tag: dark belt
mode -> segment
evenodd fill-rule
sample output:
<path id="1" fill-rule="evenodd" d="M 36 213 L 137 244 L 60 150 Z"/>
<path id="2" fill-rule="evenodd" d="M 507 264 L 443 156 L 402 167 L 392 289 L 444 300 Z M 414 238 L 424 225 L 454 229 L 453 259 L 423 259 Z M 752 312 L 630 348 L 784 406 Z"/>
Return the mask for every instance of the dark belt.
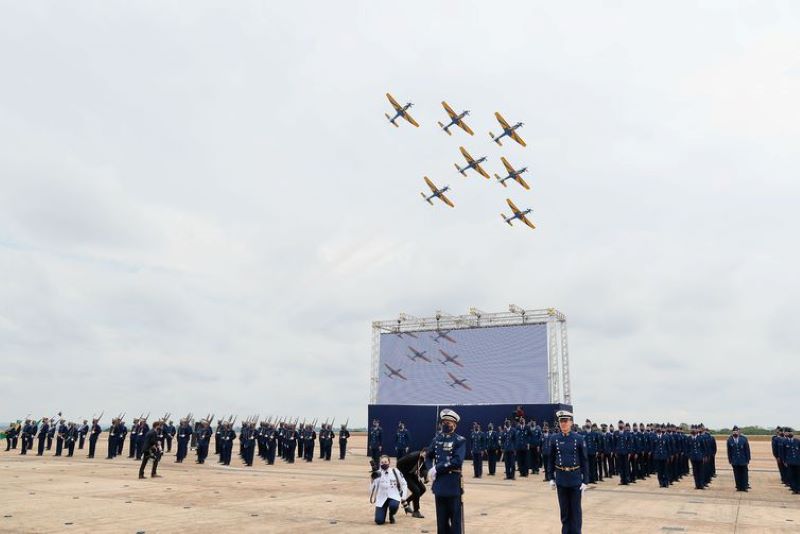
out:
<path id="1" fill-rule="evenodd" d="M 559 466 L 554 466 L 559 470 L 569 472 L 575 471 L 581 468 L 580 467 L 580 466 L 567 467 Z"/>

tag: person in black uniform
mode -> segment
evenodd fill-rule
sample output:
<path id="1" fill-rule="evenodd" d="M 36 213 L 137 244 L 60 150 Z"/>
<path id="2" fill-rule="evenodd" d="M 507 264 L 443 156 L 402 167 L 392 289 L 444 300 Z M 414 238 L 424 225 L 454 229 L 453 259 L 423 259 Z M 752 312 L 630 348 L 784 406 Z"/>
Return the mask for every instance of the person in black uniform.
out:
<path id="1" fill-rule="evenodd" d="M 151 474 L 151 478 L 161 477 L 157 473 L 157 467 L 162 454 L 162 450 L 160 445 L 159 430 L 162 424 L 161 420 L 155 420 L 152 427 L 145 435 L 141 447 L 142 457 L 142 461 L 139 472 L 139 479 L 145 479 L 144 472 L 149 459 L 153 459 Z"/>
<path id="2" fill-rule="evenodd" d="M 37 456 L 42 456 L 45 449 L 46 439 L 49 432 L 50 426 L 47 418 L 43 418 L 43 422 L 38 434 L 38 443 Z"/>
<path id="3" fill-rule="evenodd" d="M 424 518 L 420 511 L 420 497 L 426 492 L 425 481 L 428 472 L 425 463 L 425 456 L 428 450 L 424 448 L 419 451 L 414 451 L 409 453 L 397 460 L 396 467 L 403 475 L 410 491 L 410 495 L 404 499 L 403 505 L 406 514 L 411 513 L 412 517 L 419 518 Z"/>
<path id="4" fill-rule="evenodd" d="M 344 460 L 346 456 L 347 448 L 347 444 L 350 434 L 347 429 L 347 424 L 342 424 L 340 429 L 338 442 L 339 444 L 339 459 Z"/>
<path id="5" fill-rule="evenodd" d="M 88 458 L 94 458 L 97 440 L 102 430 L 100 426 L 97 418 L 93 418 L 92 423 L 89 434 L 89 451 Z"/>
<path id="6" fill-rule="evenodd" d="M 581 499 L 583 491 L 587 490 L 589 479 L 589 465 L 587 449 L 584 438 L 572 430 L 573 422 L 573 413 L 563 410 L 556 413 L 560 429 L 550 440 L 549 444 L 550 452 L 547 469 L 551 477 L 550 486 L 558 491 L 558 497 L 562 527 L 562 534 L 580 534 L 582 527 L 582 512 Z"/>
<path id="7" fill-rule="evenodd" d="M 456 427 L 460 419 L 457 413 L 449 409 L 445 409 L 440 412 L 441 430 L 434 438 L 426 454 L 426 465 L 432 484 L 432 491 L 435 497 L 438 534 L 460 534 L 464 533 L 463 514 L 463 490 L 462 467 L 466 454 L 466 438 L 455 433 Z"/>

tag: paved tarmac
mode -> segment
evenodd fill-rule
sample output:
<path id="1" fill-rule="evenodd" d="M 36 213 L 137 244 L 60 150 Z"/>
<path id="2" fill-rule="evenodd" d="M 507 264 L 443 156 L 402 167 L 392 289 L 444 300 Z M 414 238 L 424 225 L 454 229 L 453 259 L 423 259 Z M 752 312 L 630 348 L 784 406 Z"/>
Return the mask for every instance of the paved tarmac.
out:
<path id="1" fill-rule="evenodd" d="M 0 507 L 0 533 L 69 532 L 116 533 L 211 532 L 263 532 L 267 533 L 324 532 L 436 532 L 433 499 L 429 491 L 423 498 L 424 520 L 398 515 L 397 525 L 373 525 L 373 509 L 368 500 L 369 476 L 363 435 L 351 438 L 351 452 L 345 461 L 338 461 L 338 443 L 334 448 L 335 459 L 329 462 L 265 465 L 259 462 L 253 467 L 217 465 L 212 454 L 205 465 L 195 465 L 193 452 L 184 464 L 174 464 L 174 447 L 159 466 L 160 479 L 138 480 L 138 463 L 124 456 L 111 461 L 100 457 L 100 451 L 107 451 L 104 439 L 98 445 L 98 456 L 92 460 L 85 458 L 86 450 L 77 451 L 75 458 L 53 457 L 53 450 L 41 457 L 0 450 L 0 475 L 3 485 Z M 583 502 L 585 533 L 800 533 L 800 498 L 781 486 L 768 441 L 752 441 L 751 492 L 735 493 L 732 475 L 724 454 L 724 442 L 719 442 L 718 475 L 708 490 L 694 491 L 691 476 L 667 489 L 660 489 L 654 477 L 631 486 L 617 486 L 617 479 L 598 484 L 586 492 Z M 465 521 L 469 533 L 560 533 L 556 495 L 539 476 L 505 482 L 499 476 L 465 480 Z M 465 465 L 465 473 L 471 473 L 471 465 Z"/>

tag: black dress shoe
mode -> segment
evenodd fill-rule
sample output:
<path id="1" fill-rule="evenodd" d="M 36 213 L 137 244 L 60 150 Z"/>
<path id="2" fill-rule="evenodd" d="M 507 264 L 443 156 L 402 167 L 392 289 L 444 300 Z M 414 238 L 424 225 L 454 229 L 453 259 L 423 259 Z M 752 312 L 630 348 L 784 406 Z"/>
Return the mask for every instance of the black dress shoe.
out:
<path id="1" fill-rule="evenodd" d="M 419 510 L 417 510 L 412 513 L 412 517 L 417 518 L 424 518 L 424 517 Z"/>

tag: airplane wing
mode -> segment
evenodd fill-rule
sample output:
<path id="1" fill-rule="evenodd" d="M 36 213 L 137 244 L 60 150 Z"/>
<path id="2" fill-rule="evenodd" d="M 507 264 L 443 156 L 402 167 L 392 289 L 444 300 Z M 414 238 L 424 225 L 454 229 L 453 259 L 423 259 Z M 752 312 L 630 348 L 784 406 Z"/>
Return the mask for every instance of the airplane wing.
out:
<path id="1" fill-rule="evenodd" d="M 459 149 L 462 154 L 469 164 L 474 162 L 474 160 L 471 156 L 462 145 Z"/>
<path id="2" fill-rule="evenodd" d="M 473 130 L 462 120 L 457 121 L 458 126 L 463 130 L 470 135 L 474 135 L 474 134 Z"/>
<path id="3" fill-rule="evenodd" d="M 419 125 L 407 111 L 402 114 L 403 118 L 416 127 L 419 127 Z"/>
<path id="4" fill-rule="evenodd" d="M 395 375 L 404 380 L 407 380 L 407 378 L 403 376 L 400 372 L 395 372 Z"/>
<path id="5" fill-rule="evenodd" d="M 506 169 L 509 173 L 509 174 L 514 172 L 515 170 L 511 164 L 507 161 L 505 157 L 501 157 L 501 160 Z"/>
<path id="6" fill-rule="evenodd" d="M 454 119 L 457 115 L 451 107 L 444 101 L 442 101 L 442 105 L 446 112 L 447 112 L 451 119 Z"/>
<path id="7" fill-rule="evenodd" d="M 482 168 L 480 164 L 476 165 L 475 165 L 474 169 L 487 179 L 490 179 L 490 177 L 488 173 Z"/>
<path id="8" fill-rule="evenodd" d="M 427 176 L 424 176 L 424 180 L 428 186 L 431 190 L 431 191 L 435 193 L 437 190 L 436 186 L 433 183 Z"/>
<path id="9" fill-rule="evenodd" d="M 511 209 L 514 213 L 515 214 L 520 214 L 521 212 L 521 210 L 515 206 L 511 199 L 507 199 L 507 203 Z"/>
<path id="10" fill-rule="evenodd" d="M 531 188 L 530 187 L 520 175 L 518 175 L 513 178 L 519 183 L 519 184 L 523 186 L 524 189 L 528 190 Z"/>
<path id="11" fill-rule="evenodd" d="M 454 205 L 452 201 L 443 194 L 440 194 L 439 197 L 444 203 L 451 207 L 454 207 Z"/>
<path id="12" fill-rule="evenodd" d="M 520 218 L 526 225 L 533 229 L 536 229 L 536 226 L 524 215 L 523 214 Z"/>
<path id="13" fill-rule="evenodd" d="M 456 382 L 458 382 L 458 378 L 450 372 L 447 372 L 447 373 L 452 380 Z"/>
<path id="14" fill-rule="evenodd" d="M 462 383 L 459 385 L 469 391 L 472 391 L 471 387 L 470 387 L 467 385 Z"/>
<path id="15" fill-rule="evenodd" d="M 509 124 L 507 122 L 498 112 L 495 113 L 496 118 L 503 128 L 506 129 L 510 128 Z"/>
<path id="16" fill-rule="evenodd" d="M 512 140 L 513 139 L 522 146 L 525 147 L 526 145 L 525 141 L 524 141 L 515 131 L 511 133 Z"/>
<path id="17" fill-rule="evenodd" d="M 387 98 L 391 104 L 396 110 L 400 110 L 402 106 L 397 102 L 391 94 L 387 93 L 386 94 Z"/>

